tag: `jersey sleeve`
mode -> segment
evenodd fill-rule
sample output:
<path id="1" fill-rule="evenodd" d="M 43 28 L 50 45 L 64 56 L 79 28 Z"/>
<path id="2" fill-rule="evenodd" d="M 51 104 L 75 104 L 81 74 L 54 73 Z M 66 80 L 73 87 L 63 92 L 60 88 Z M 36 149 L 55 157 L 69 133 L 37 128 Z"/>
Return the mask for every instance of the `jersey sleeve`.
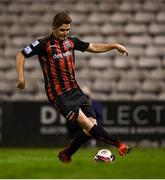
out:
<path id="1" fill-rule="evenodd" d="M 25 58 L 27 58 L 31 57 L 35 55 L 41 54 L 42 53 L 44 44 L 43 41 L 38 39 L 38 40 L 33 41 L 30 45 L 28 45 L 23 49 L 21 50 L 23 51 L 21 51 Z"/>
<path id="2" fill-rule="evenodd" d="M 85 42 L 76 37 L 72 37 L 72 39 L 74 43 L 74 50 L 78 50 L 84 52 L 89 46 L 89 42 Z"/>

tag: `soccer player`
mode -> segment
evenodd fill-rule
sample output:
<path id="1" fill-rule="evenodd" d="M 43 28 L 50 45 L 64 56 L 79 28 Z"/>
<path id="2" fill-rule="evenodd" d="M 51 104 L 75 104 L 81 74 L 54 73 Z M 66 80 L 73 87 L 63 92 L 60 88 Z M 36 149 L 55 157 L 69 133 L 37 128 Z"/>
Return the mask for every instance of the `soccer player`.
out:
<path id="1" fill-rule="evenodd" d="M 90 104 L 88 99 L 79 86 L 75 78 L 75 61 L 74 50 L 82 51 L 82 52 L 86 51 L 94 53 L 101 53 L 113 50 L 114 49 L 118 50 L 121 53 L 128 55 L 127 49 L 122 45 L 117 43 L 111 44 L 105 44 L 85 42 L 76 37 L 72 36 L 68 36 L 71 26 L 72 20 L 68 14 L 64 12 L 60 12 L 55 15 L 53 20 L 52 27 L 52 33 L 48 36 L 40 39 L 34 40 L 31 44 L 26 46 L 22 51 L 17 54 L 16 59 L 16 66 L 18 77 L 17 88 L 21 89 L 25 89 L 25 83 L 24 68 L 25 58 L 29 58 L 37 54 L 43 72 L 45 83 L 45 88 L 47 96 L 52 105 L 69 121 L 77 121 L 83 130 L 80 131 L 70 144 L 70 145 L 63 150 L 59 152 L 58 157 L 63 162 L 67 162 L 71 161 L 71 157 L 80 147 L 83 144 L 91 137 L 93 137 L 106 143 L 117 147 L 120 155 L 125 155 L 130 151 L 130 147 L 124 143 L 112 138 L 105 130 L 97 125 L 95 112 Z"/>

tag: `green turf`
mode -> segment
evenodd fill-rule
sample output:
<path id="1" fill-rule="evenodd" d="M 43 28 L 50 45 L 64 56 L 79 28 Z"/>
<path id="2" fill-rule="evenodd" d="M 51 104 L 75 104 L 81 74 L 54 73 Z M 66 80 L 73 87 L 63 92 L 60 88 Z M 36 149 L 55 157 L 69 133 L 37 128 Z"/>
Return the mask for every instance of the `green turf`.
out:
<path id="1" fill-rule="evenodd" d="M 74 179 L 74 178 L 78 179 L 82 178 L 86 179 L 99 178 L 103 179 L 104 178 L 108 179 L 115 178 L 122 179 L 127 178 L 137 178 L 144 179 L 148 178 L 152 179 L 165 178 L 165 149 L 137 149 L 135 148 L 133 152 L 125 157 L 120 157 L 115 149 L 114 152 L 116 155 L 116 159 L 113 164 L 109 164 L 93 163 L 93 157 L 97 149 L 82 149 L 73 157 L 73 161 L 68 164 L 64 164 L 56 158 L 59 149 L 14 149 L 0 148 L 0 178 L 9 178 L 7 179 L 16 178 L 26 178 L 33 179 L 38 178 L 38 179 L 42 178 L 46 179 L 50 178 L 57 179 L 61 178 L 66 179 Z"/>

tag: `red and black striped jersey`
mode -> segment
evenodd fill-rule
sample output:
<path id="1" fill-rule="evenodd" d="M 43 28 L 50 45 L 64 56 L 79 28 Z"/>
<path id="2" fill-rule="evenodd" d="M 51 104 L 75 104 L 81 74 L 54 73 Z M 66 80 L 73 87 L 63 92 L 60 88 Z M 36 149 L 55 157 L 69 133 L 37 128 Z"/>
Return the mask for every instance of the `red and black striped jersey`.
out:
<path id="1" fill-rule="evenodd" d="M 40 39 L 35 40 L 33 43 L 27 46 L 21 51 L 25 58 L 28 58 L 34 55 L 38 55 L 38 58 L 43 71 L 45 82 L 45 88 L 49 99 L 51 100 L 55 100 L 55 96 L 57 96 L 61 95 L 65 92 L 67 92 L 78 88 L 78 85 L 75 78 L 75 61 L 74 50 L 78 50 L 83 52 L 88 48 L 89 44 L 90 43 L 82 41 L 76 37 L 68 37 L 66 40 L 62 41 L 56 40 L 52 33 L 50 36 Z"/>

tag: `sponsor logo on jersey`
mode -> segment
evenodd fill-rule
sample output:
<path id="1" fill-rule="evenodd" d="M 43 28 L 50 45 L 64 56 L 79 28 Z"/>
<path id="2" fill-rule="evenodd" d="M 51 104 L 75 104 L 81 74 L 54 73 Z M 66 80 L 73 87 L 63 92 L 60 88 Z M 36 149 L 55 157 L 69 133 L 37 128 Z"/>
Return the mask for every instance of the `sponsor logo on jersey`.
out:
<path id="1" fill-rule="evenodd" d="M 40 42 L 38 40 L 34 40 L 36 41 L 32 42 L 33 47 L 37 46 Z"/>
<path id="2" fill-rule="evenodd" d="M 30 54 L 32 52 L 32 48 L 31 50 L 30 46 L 26 46 L 24 49 L 24 51 L 26 54 Z"/>
<path id="3" fill-rule="evenodd" d="M 55 59 L 57 59 L 70 56 L 72 55 L 72 52 L 71 51 L 67 51 L 64 53 L 54 54 L 53 57 Z"/>
<path id="4" fill-rule="evenodd" d="M 49 47 L 56 47 L 56 45 L 49 45 Z"/>

